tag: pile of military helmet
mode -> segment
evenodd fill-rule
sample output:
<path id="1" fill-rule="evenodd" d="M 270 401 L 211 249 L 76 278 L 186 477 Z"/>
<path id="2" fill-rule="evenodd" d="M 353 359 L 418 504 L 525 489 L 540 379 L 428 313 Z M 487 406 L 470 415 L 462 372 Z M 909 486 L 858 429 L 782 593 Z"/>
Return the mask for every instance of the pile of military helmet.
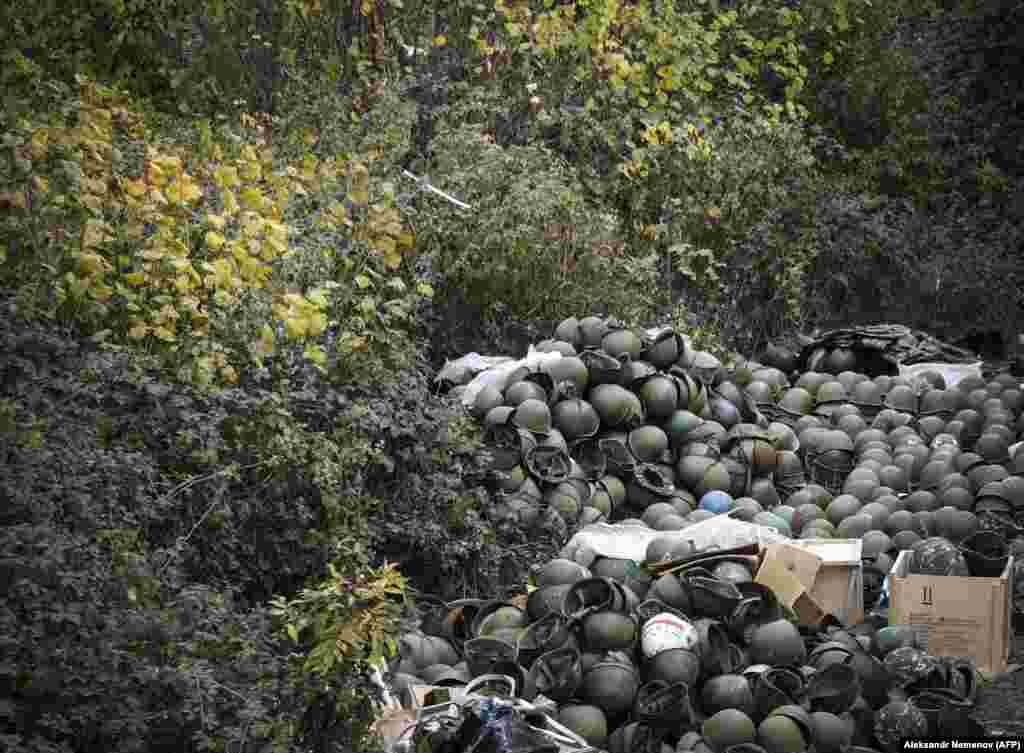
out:
<path id="1" fill-rule="evenodd" d="M 648 338 L 609 319 L 565 319 L 536 350 L 561 353 L 542 370 L 513 372 L 502 387 L 486 386 L 476 395 L 473 413 L 483 421 L 494 490 L 493 521 L 561 535 L 588 523 L 629 521 L 669 533 L 723 512 L 798 538 L 862 538 L 865 561 L 865 609 L 876 604 L 883 579 L 899 550 L 912 549 L 911 572 L 998 575 L 1022 542 L 1017 527 L 1024 516 L 1024 452 L 1009 456 L 1021 433 L 1024 396 L 1008 374 L 987 381 L 973 376 L 948 389 L 937 372 L 913 379 L 857 373 L 856 353 L 839 347 L 817 362 L 823 370 L 797 373 L 795 355 L 772 346 L 759 359 L 728 368 L 672 331 Z M 455 684 L 489 672 L 513 676 L 524 699 L 545 697 L 559 704 L 557 719 L 596 747 L 616 753 L 639 750 L 768 752 L 897 749 L 900 738 L 977 734 L 970 716 L 975 690 L 972 664 L 930 656 L 916 647 L 913 630 L 872 621 L 844 630 L 801 632 L 786 619 L 772 592 L 753 580 L 754 559 L 740 555 L 654 577 L 654 564 L 695 554 L 678 537 L 653 539 L 644 566 L 570 547 L 535 572 L 535 589 L 520 603 L 471 601 L 432 605 L 419 634 L 404 637 L 393 683 Z"/>
<path id="2" fill-rule="evenodd" d="M 758 362 L 749 361 L 729 369 L 708 353 L 693 350 L 685 337 L 667 330 L 650 339 L 611 320 L 592 317 L 564 320 L 536 350 L 562 354 L 541 371 L 521 369 L 509 375 L 503 389 L 488 385 L 475 396 L 474 412 L 483 422 L 495 495 L 489 513 L 496 524 L 531 529 L 539 527 L 564 538 L 572 529 L 594 522 L 639 521 L 656 530 L 676 531 L 724 511 L 796 538 L 861 538 L 868 565 L 869 602 L 897 552 L 929 543 L 911 567 L 916 572 L 962 572 L 966 564 L 989 570 L 1009 553 L 1024 515 L 1024 451 L 1009 455 L 1024 429 L 1024 395 L 1016 378 L 1004 373 L 988 381 L 972 376 L 947 389 L 940 373 L 927 372 L 914 379 L 856 373 L 857 352 L 839 347 L 814 361 L 826 371 L 795 372 L 796 357 L 782 348 L 769 347 Z M 964 556 L 949 557 L 950 549 L 963 550 Z M 666 550 L 658 555 L 670 558 L 680 553 Z"/>
<path id="3" fill-rule="evenodd" d="M 537 571 L 537 587 L 524 602 L 469 600 L 427 606 L 421 632 L 404 635 L 390 681 L 399 693 L 416 684 L 457 686 L 487 674 L 512 677 L 519 697 L 530 702 L 554 701 L 553 718 L 597 749 L 617 753 L 680 751 L 748 753 L 847 752 L 896 751 L 905 737 L 976 737 L 984 734 L 971 715 L 977 690 L 973 661 L 935 658 L 916 647 L 916 632 L 904 626 L 881 627 L 869 621 L 849 629 L 801 631 L 785 618 L 771 591 L 751 581 L 742 557 L 716 566 L 717 574 L 697 569 L 682 577 L 669 573 L 652 580 L 614 563 L 595 562 L 593 571 L 567 559 L 551 560 Z M 617 570 L 617 577 L 594 575 Z"/>

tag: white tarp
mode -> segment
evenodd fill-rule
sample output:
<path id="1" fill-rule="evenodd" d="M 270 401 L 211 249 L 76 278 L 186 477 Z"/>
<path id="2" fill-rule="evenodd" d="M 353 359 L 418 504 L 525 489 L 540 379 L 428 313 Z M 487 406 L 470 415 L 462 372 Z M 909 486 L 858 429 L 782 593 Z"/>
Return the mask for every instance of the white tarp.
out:
<path id="1" fill-rule="evenodd" d="M 508 377 L 515 370 L 523 366 L 533 370 L 541 370 L 551 363 L 563 357 L 559 352 L 537 352 L 531 344 L 526 358 L 516 360 L 509 358 L 504 358 L 477 374 L 462 392 L 461 397 L 462 404 L 468 408 L 472 407 L 481 389 L 489 384 L 503 391 Z M 483 357 L 473 353 L 459 359 L 455 362 L 449 362 L 457 365 L 463 362 L 470 363 L 482 363 L 481 359 L 488 358 L 492 359 L 496 357 Z"/>
<path id="2" fill-rule="evenodd" d="M 948 388 L 954 387 L 963 379 L 968 376 L 982 376 L 982 361 L 970 364 L 938 363 L 919 363 L 908 366 L 899 365 L 900 376 L 912 379 L 927 371 L 934 371 L 942 375 Z"/>
<path id="3" fill-rule="evenodd" d="M 687 527 L 680 531 L 656 531 L 638 524 L 617 524 L 597 523 L 585 527 L 573 536 L 566 548 L 571 553 L 585 546 L 599 556 L 626 559 L 643 562 L 646 557 L 647 548 L 651 541 L 658 538 L 667 538 L 692 542 L 696 552 L 710 552 L 716 550 L 726 550 L 751 544 L 762 545 L 790 541 L 775 529 L 734 519 L 724 513 Z"/>

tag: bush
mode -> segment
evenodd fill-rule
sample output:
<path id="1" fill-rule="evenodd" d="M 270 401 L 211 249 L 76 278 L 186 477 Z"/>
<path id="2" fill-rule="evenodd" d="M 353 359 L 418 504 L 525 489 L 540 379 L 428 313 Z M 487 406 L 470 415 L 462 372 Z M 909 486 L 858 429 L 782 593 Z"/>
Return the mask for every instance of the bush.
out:
<path id="1" fill-rule="evenodd" d="M 645 249 L 630 250 L 615 243 L 616 222 L 612 216 L 606 224 L 596 221 L 600 209 L 583 199 L 584 191 L 569 167 L 542 148 L 531 146 L 498 147 L 484 131 L 488 125 L 469 122 L 439 133 L 434 143 L 437 174 L 444 176 L 444 186 L 473 208 L 460 213 L 443 204 L 415 223 L 426 252 L 434 258 L 433 267 L 443 273 L 448 287 L 460 290 L 469 304 L 480 306 L 493 316 L 499 301 L 507 308 L 507 316 L 518 320 L 558 319 L 590 310 L 592 302 L 599 299 L 622 318 L 640 318 L 652 308 L 653 277 L 636 267 L 623 273 L 629 256 L 644 257 Z"/>

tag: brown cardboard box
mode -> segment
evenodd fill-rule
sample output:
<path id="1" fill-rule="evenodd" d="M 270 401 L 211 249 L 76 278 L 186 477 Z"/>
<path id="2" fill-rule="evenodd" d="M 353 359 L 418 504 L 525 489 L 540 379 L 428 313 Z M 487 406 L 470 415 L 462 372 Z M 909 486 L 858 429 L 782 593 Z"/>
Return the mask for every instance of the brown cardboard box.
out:
<path id="1" fill-rule="evenodd" d="M 971 656 L 980 670 L 992 673 L 1006 671 L 1009 654 L 1013 560 L 1011 556 L 1000 578 L 917 575 L 907 572 L 912 551 L 904 550 L 899 555 L 888 578 L 889 607 L 889 623 L 910 625 L 918 628 L 920 646 L 935 656 Z"/>
<path id="2" fill-rule="evenodd" d="M 795 612 L 800 623 L 804 625 L 818 625 L 826 615 L 832 615 L 847 626 L 863 621 L 863 577 L 860 540 L 808 539 L 768 545 L 763 550 L 762 561 L 754 580 L 771 588 L 783 603 Z"/>

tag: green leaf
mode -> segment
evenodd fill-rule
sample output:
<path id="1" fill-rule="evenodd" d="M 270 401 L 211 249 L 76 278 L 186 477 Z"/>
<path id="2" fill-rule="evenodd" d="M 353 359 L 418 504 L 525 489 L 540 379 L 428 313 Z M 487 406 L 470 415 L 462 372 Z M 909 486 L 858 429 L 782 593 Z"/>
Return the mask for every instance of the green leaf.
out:
<path id="1" fill-rule="evenodd" d="M 294 643 L 298 643 L 299 637 L 298 630 L 294 624 L 289 623 L 286 627 L 287 633 Z"/>

